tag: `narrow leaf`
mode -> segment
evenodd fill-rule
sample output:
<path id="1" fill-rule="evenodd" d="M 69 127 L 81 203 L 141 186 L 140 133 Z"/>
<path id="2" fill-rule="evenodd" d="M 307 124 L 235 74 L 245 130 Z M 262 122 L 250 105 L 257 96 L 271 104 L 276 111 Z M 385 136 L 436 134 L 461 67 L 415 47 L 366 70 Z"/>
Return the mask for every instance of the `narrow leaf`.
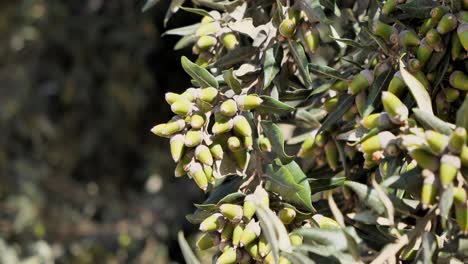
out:
<path id="1" fill-rule="evenodd" d="M 308 66 L 310 71 L 314 72 L 313 73 L 325 76 L 331 78 L 343 80 L 347 80 L 347 79 L 342 73 L 337 70 L 327 66 L 325 66 L 309 63 Z"/>
<path id="2" fill-rule="evenodd" d="M 407 1 L 406 3 L 397 5 L 397 7 L 405 13 L 409 15 L 413 18 L 417 18 L 422 19 L 429 17 L 431 9 L 437 5 L 436 1 L 430 0 L 414 0 L 412 1 Z"/>
<path id="3" fill-rule="evenodd" d="M 467 97 L 466 95 L 463 103 L 459 109 L 458 108 L 456 119 L 456 123 L 457 127 L 463 127 L 468 130 L 468 96 Z"/>
<path id="4" fill-rule="evenodd" d="M 382 89 L 386 88 L 392 79 L 393 73 L 392 71 L 386 71 L 378 76 L 375 80 L 370 88 L 370 90 L 365 102 L 363 116 L 367 116 L 373 112 L 375 107 L 375 101 L 381 94 Z"/>
<path id="5" fill-rule="evenodd" d="M 279 159 L 281 160 L 283 164 L 286 164 L 290 162 L 295 158 L 285 153 L 284 144 L 284 138 L 280 129 L 277 125 L 270 121 L 263 121 L 262 120 L 261 125 L 267 137 L 271 142 L 273 151 L 277 154 Z"/>
<path id="6" fill-rule="evenodd" d="M 203 9 L 195 8 L 181 7 L 179 7 L 183 10 L 191 13 L 198 14 L 198 15 L 212 17 L 211 14 L 207 11 Z"/>
<path id="7" fill-rule="evenodd" d="M 326 130 L 333 125 L 341 121 L 343 115 L 350 109 L 354 102 L 354 97 L 349 95 L 342 95 L 344 96 L 340 96 L 339 102 L 338 105 L 341 106 L 332 111 L 323 122 L 321 127 L 320 128 L 318 133 L 322 131 Z"/>
<path id="8" fill-rule="evenodd" d="M 289 113 L 295 110 L 296 109 L 284 103 L 269 96 L 262 95 L 261 97 L 263 101 L 261 105 L 255 109 L 258 111 L 262 113 L 274 113 L 280 115 L 284 115 Z"/>
<path id="9" fill-rule="evenodd" d="M 280 70 L 280 64 L 282 57 L 282 53 L 283 49 L 279 46 L 275 46 L 275 47 L 270 48 L 265 52 L 265 56 L 263 65 L 264 73 L 264 78 L 263 89 L 267 89 Z"/>
<path id="10" fill-rule="evenodd" d="M 404 81 L 411 92 L 418 106 L 421 110 L 433 115 L 432 105 L 430 96 L 426 89 L 421 83 L 418 79 L 417 79 L 410 73 L 406 70 L 403 62 L 400 57 L 399 68 Z"/>
<path id="11" fill-rule="evenodd" d="M 233 68 L 231 68 L 231 69 L 223 71 L 223 77 L 225 81 L 228 85 L 236 94 L 240 94 L 242 91 L 241 81 L 236 77 L 234 73 Z"/>
<path id="12" fill-rule="evenodd" d="M 385 212 L 385 206 L 381 200 L 379 198 L 377 191 L 372 188 L 368 187 L 368 186 L 357 182 L 347 181 L 343 184 L 349 188 L 358 196 L 359 200 L 363 203 L 369 208 L 381 215 Z"/>
<path id="13" fill-rule="evenodd" d="M 301 44 L 295 41 L 288 41 L 289 47 L 291 52 L 298 67 L 299 73 L 304 83 L 309 88 L 311 84 L 311 80 L 310 75 L 308 69 L 308 61 L 304 49 Z"/>
<path id="14" fill-rule="evenodd" d="M 147 0 L 145 4 L 142 9 L 142 12 L 145 12 L 157 4 L 160 0 Z"/>
<path id="15" fill-rule="evenodd" d="M 271 182 L 271 185 L 269 186 L 269 190 L 277 193 L 282 196 L 285 201 L 295 206 L 308 211 L 315 211 L 312 205 L 311 196 L 311 190 L 306 176 L 296 162 L 293 161 L 286 165 L 269 164 L 266 168 L 266 174 L 272 177 L 286 185 L 296 186 L 298 185 L 302 187 L 300 191 L 294 192 L 289 192 L 285 191 L 284 187 Z"/>
<path id="16" fill-rule="evenodd" d="M 205 69 L 190 61 L 187 57 L 183 56 L 182 55 L 181 61 L 183 69 L 195 80 L 202 86 L 200 87 L 211 87 L 218 88 L 219 86 L 214 76 Z"/>
<path id="17" fill-rule="evenodd" d="M 200 264 L 199 260 L 196 257 L 185 238 L 183 232 L 181 231 L 179 231 L 178 235 L 178 239 L 179 245 L 181 249 L 182 253 L 186 263 L 189 264 Z"/>
<path id="18" fill-rule="evenodd" d="M 446 135 L 450 135 L 452 132 L 452 130 L 449 124 L 430 113 L 421 110 L 417 108 L 413 108 L 412 110 L 416 118 L 416 119 L 424 128 L 429 129 L 433 129 L 437 131 Z"/>
<path id="19" fill-rule="evenodd" d="M 168 30 L 162 34 L 162 36 L 167 35 L 172 35 L 185 36 L 189 35 L 194 34 L 199 27 L 200 27 L 200 23 L 197 23 L 192 25 L 176 28 L 169 30 Z"/>

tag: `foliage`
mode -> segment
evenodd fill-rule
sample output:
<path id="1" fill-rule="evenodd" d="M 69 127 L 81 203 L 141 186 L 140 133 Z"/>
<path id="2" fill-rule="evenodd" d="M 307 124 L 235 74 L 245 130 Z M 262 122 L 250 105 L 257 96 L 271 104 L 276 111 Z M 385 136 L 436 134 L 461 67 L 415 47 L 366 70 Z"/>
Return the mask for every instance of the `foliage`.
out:
<path id="1" fill-rule="evenodd" d="M 461 262 L 468 260 L 465 247 L 468 229 L 468 202 L 466 197 L 468 156 L 466 117 L 467 65 L 467 1 L 398 0 L 376 1 L 317 1 L 311 0 L 279 1 L 226 1 L 192 0 L 194 7 L 181 6 L 185 2 L 173 0 L 167 18 L 176 10 L 200 14 L 200 23 L 170 30 L 166 33 L 183 36 L 175 48 L 190 47 L 197 58 L 194 63 L 183 56 L 181 65 L 192 78 L 193 87 L 181 94 L 167 93 L 166 100 L 176 115 L 170 122 L 157 125 L 151 130 L 157 135 L 171 138 L 171 153 L 178 166 L 176 176 L 189 175 L 208 196 L 204 204 L 196 204 L 197 210 L 187 218 L 203 232 L 196 245 L 202 251 L 214 247 L 212 263 L 389 263 L 407 261 L 418 263 Z M 199 263 L 185 241 L 181 239 L 187 263 Z"/>

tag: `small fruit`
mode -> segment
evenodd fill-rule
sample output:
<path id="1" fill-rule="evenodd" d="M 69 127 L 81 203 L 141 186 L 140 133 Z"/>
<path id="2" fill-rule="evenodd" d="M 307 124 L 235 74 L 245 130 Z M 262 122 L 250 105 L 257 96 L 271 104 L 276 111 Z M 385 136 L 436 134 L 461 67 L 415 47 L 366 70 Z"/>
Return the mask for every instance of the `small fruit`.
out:
<path id="1" fill-rule="evenodd" d="M 239 95 L 241 96 L 237 97 L 236 102 L 239 110 L 244 111 L 255 109 L 256 107 L 260 106 L 263 101 L 259 96 L 255 95 Z"/>
<path id="2" fill-rule="evenodd" d="M 373 82 L 373 74 L 368 70 L 364 70 L 359 73 L 360 74 L 355 75 L 349 84 L 349 87 L 348 92 L 353 95 L 358 93 L 368 88 Z"/>
<path id="3" fill-rule="evenodd" d="M 284 19 L 279 26 L 279 31 L 282 36 L 286 38 L 290 38 L 294 35 L 296 28 L 296 23 L 294 20 L 290 19 Z"/>
<path id="4" fill-rule="evenodd" d="M 382 92 L 382 102 L 385 110 L 389 116 L 392 121 L 397 124 L 400 124 L 408 119 L 409 112 L 407 107 L 402 103 L 400 99 L 393 94 L 389 92 Z"/>
<path id="5" fill-rule="evenodd" d="M 235 115 L 238 110 L 237 105 L 235 101 L 231 99 L 228 99 L 221 104 L 220 109 L 221 114 L 227 117 L 231 117 Z"/>
<path id="6" fill-rule="evenodd" d="M 441 34 L 445 34 L 457 28 L 457 24 L 458 24 L 456 16 L 452 14 L 448 13 L 449 14 L 445 14 L 440 20 L 437 26 L 437 31 Z"/>

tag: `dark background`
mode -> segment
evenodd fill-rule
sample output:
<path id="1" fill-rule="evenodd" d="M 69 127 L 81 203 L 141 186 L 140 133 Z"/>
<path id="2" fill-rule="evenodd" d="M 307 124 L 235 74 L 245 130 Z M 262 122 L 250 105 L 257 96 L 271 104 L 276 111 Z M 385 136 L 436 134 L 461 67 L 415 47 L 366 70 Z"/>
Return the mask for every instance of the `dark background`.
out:
<path id="1" fill-rule="evenodd" d="M 192 55 L 190 50 L 174 51 L 173 47 L 178 37 L 160 37 L 164 31 L 163 20 L 169 1 L 162 1 L 146 13 L 140 12 L 145 1 L 125 0 L 20 0 L 0 2 L 0 262 L 38 258 L 48 263 L 55 261 L 59 263 L 157 263 L 182 262 L 176 239 L 179 228 L 190 234 L 197 228 L 188 223 L 183 216 L 193 210 L 192 203 L 203 200 L 203 195 L 187 178 L 173 178 L 174 164 L 170 158 L 167 140 L 156 137 L 149 130 L 155 124 L 167 121 L 172 115 L 163 97 L 166 91 L 180 92 L 189 87 L 189 80 L 180 66 L 180 55 Z M 182 11 L 175 15 L 168 24 L 168 29 L 198 22 L 200 17 Z"/>

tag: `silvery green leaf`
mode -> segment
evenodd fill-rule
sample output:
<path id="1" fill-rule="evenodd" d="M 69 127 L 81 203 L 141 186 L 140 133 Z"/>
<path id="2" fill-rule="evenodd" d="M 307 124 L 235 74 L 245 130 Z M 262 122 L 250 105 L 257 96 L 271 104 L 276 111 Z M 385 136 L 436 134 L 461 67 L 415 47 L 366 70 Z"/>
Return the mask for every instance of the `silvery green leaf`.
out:
<path id="1" fill-rule="evenodd" d="M 180 9 L 181 9 L 188 12 L 196 14 L 203 16 L 213 17 L 212 16 L 208 11 L 207 11 L 203 9 L 195 8 L 184 7 L 180 7 Z"/>
<path id="2" fill-rule="evenodd" d="M 157 4 L 160 0 L 147 0 L 145 4 L 142 9 L 142 12 L 145 12 Z"/>
<path id="3" fill-rule="evenodd" d="M 456 125 L 459 127 L 463 127 L 468 130 L 468 96 L 465 96 L 463 103 L 459 109 L 458 108 L 456 119 Z"/>
<path id="4" fill-rule="evenodd" d="M 433 7 L 437 6 L 437 5 L 436 1 L 430 0 L 414 0 L 410 1 L 406 1 L 406 3 L 400 4 L 396 7 L 413 18 L 418 18 L 422 19 L 427 18 L 430 16 L 430 12 Z"/>
<path id="5" fill-rule="evenodd" d="M 269 139 L 272 145 L 272 150 L 284 164 L 291 162 L 294 158 L 294 157 L 289 155 L 285 153 L 284 144 L 284 138 L 280 128 L 275 124 L 271 121 L 269 121 L 265 120 L 261 122 L 261 125 L 267 138 Z"/>
<path id="6" fill-rule="evenodd" d="M 219 88 L 218 82 L 217 81 L 213 75 L 205 69 L 190 61 L 187 57 L 183 56 L 181 58 L 182 67 L 186 72 L 188 74 L 202 86 L 200 87 L 210 87 Z"/>
<path id="7" fill-rule="evenodd" d="M 429 94 L 426 89 L 417 78 L 415 78 L 412 74 L 407 71 L 403 62 L 400 57 L 399 69 L 403 79 L 414 98 L 420 110 L 428 113 L 433 115 L 432 103 Z"/>
<path id="8" fill-rule="evenodd" d="M 240 94 L 242 91 L 242 87 L 241 82 L 234 74 L 233 68 L 231 68 L 228 70 L 223 71 L 223 76 L 224 80 L 228 85 L 236 94 Z"/>
<path id="9" fill-rule="evenodd" d="M 190 46 L 196 41 L 197 37 L 194 35 L 188 35 L 183 37 L 178 41 L 174 47 L 174 50 L 179 50 L 187 47 Z"/>
<path id="10" fill-rule="evenodd" d="M 263 65 L 264 77 L 263 89 L 267 89 L 280 70 L 280 63 L 282 58 L 283 50 L 281 46 L 277 45 L 275 45 L 275 46 L 268 49 L 265 53 Z"/>
<path id="11" fill-rule="evenodd" d="M 314 73 L 317 74 L 330 78 L 342 80 L 347 80 L 347 78 L 339 71 L 330 67 L 316 64 L 310 63 L 308 65 L 309 70 Z"/>
<path id="12" fill-rule="evenodd" d="M 340 96 L 338 105 L 340 106 L 331 112 L 323 122 L 321 127 L 320 128 L 318 134 L 322 131 L 326 130 L 331 126 L 341 121 L 342 118 L 345 113 L 350 109 L 354 102 L 354 96 L 349 95 L 345 94 L 347 95 Z"/>
<path id="13" fill-rule="evenodd" d="M 168 25 L 167 24 L 167 23 L 174 13 L 176 13 L 185 1 L 186 0 L 172 0 L 170 5 L 166 13 L 164 20 L 164 26 Z"/>
<path id="14" fill-rule="evenodd" d="M 300 1 L 295 1 L 295 6 L 296 4 L 299 8 L 299 9 L 304 11 L 308 18 L 310 22 L 319 22 L 323 23 L 330 24 L 331 22 L 326 15 L 319 2 L 315 0 L 298 0 Z"/>
<path id="15" fill-rule="evenodd" d="M 279 255 L 280 250 L 286 252 L 291 252 L 291 245 L 287 230 L 284 225 L 275 213 L 269 208 L 258 202 L 257 206 L 256 215 L 259 220 L 264 235 L 271 248 L 271 251 L 275 260 L 278 261 Z"/>
<path id="16" fill-rule="evenodd" d="M 261 105 L 255 109 L 259 112 L 262 113 L 272 113 L 280 115 L 285 115 L 295 110 L 295 108 L 288 105 L 284 103 L 269 96 L 262 95 L 261 97 L 263 101 Z"/>
<path id="17" fill-rule="evenodd" d="M 268 189 L 281 195 L 285 201 L 301 209 L 304 209 L 308 211 L 315 211 L 312 205 L 311 196 L 311 191 L 309 183 L 306 176 L 302 170 L 296 162 L 293 161 L 285 165 L 277 164 L 278 162 L 270 163 L 272 164 L 267 165 L 266 170 L 267 175 L 274 179 L 276 181 L 272 181 Z M 292 186 L 292 188 L 296 188 L 300 187 L 300 189 L 295 192 L 290 192 L 292 191 L 286 189 L 285 186 Z M 276 183 L 281 181 L 281 185 Z"/>
<path id="18" fill-rule="evenodd" d="M 162 36 L 167 35 L 172 35 L 185 36 L 194 34 L 199 27 L 200 27 L 200 23 L 197 23 L 192 25 L 176 28 L 168 30 L 162 34 Z"/>
<path id="19" fill-rule="evenodd" d="M 306 85 L 306 87 L 310 87 L 312 82 L 310 76 L 308 68 L 308 60 L 306 55 L 304 49 L 301 44 L 295 41 L 291 40 L 288 41 L 290 52 L 291 52 L 296 63 L 297 64 L 300 76 L 304 82 L 304 85 Z"/>
<path id="20" fill-rule="evenodd" d="M 200 264 L 199 260 L 196 257 L 185 238 L 185 237 L 182 231 L 179 231 L 178 235 L 178 239 L 179 245 L 181 249 L 183 256 L 187 264 Z"/>
<path id="21" fill-rule="evenodd" d="M 413 108 L 412 110 L 415 116 L 417 121 L 425 128 L 428 129 L 432 129 L 437 131 L 446 135 L 450 135 L 452 132 L 453 125 L 450 124 L 440 119 L 432 114 L 417 108 Z"/>
<path id="22" fill-rule="evenodd" d="M 388 70 L 377 77 L 372 84 L 369 90 L 369 94 L 368 94 L 364 105 L 364 109 L 363 116 L 367 116 L 372 113 L 375 107 L 375 101 L 381 94 L 382 90 L 387 88 L 391 80 L 393 75 L 393 71 L 389 70 Z"/>

